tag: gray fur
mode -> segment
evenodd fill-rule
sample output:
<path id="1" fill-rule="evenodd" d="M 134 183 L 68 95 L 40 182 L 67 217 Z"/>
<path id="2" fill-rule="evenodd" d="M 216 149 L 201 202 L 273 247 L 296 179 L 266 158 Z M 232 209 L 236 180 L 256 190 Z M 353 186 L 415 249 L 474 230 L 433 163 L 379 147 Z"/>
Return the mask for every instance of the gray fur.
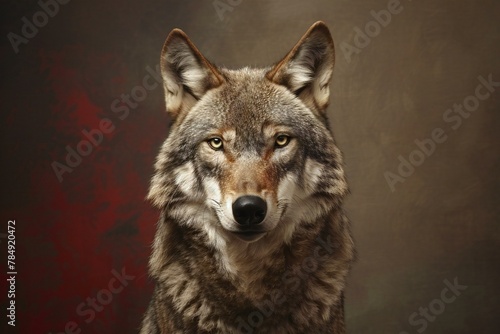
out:
<path id="1" fill-rule="evenodd" d="M 340 207 L 348 190 L 342 166 L 342 157 L 327 126 L 326 113 L 329 91 L 328 85 L 334 65 L 334 47 L 328 28 L 321 22 L 316 22 L 284 59 L 271 68 L 230 70 L 216 67 L 206 60 L 181 30 L 174 30 L 167 39 L 161 57 L 167 108 L 175 121 L 158 157 L 148 197 L 161 211 L 150 261 L 150 273 L 157 285 L 143 322 L 142 333 L 345 333 L 343 302 L 345 280 L 354 257 L 354 248 L 348 220 Z M 244 241 L 234 235 L 238 228 L 229 206 L 239 196 L 251 194 L 262 197 L 269 208 L 262 225 L 262 235 L 251 241 Z M 214 150 L 207 141 L 215 135 L 223 141 L 223 150 Z M 281 133 L 291 138 L 287 146 L 278 148 L 275 143 Z"/>

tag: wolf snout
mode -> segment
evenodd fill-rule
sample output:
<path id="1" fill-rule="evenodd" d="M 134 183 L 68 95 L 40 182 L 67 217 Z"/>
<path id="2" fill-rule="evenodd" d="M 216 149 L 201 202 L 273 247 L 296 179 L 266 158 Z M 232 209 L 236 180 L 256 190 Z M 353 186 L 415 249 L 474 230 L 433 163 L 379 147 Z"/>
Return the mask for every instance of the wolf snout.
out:
<path id="1" fill-rule="evenodd" d="M 238 224 L 244 226 L 249 226 L 256 225 L 262 222 L 266 216 L 267 210 L 267 204 L 261 197 L 248 195 L 239 197 L 232 205 L 233 216 Z"/>

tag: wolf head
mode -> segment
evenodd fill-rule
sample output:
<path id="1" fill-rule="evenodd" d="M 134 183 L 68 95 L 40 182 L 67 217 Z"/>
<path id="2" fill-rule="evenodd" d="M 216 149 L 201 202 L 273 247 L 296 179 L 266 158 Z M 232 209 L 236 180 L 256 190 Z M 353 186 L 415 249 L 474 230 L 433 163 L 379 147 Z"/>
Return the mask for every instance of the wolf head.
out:
<path id="1" fill-rule="evenodd" d="M 283 59 L 270 68 L 230 70 L 216 67 L 206 59 L 182 31 L 175 28 L 169 35 L 162 50 L 161 65 L 167 110 L 174 120 L 169 135 L 158 156 L 148 198 L 163 211 L 166 219 L 197 229 L 214 243 L 256 243 L 268 237 L 289 242 L 299 228 L 309 225 L 339 206 L 347 190 L 340 153 L 328 128 L 326 113 L 329 97 L 329 86 L 334 64 L 334 45 L 328 29 L 324 23 L 316 22 Z"/>

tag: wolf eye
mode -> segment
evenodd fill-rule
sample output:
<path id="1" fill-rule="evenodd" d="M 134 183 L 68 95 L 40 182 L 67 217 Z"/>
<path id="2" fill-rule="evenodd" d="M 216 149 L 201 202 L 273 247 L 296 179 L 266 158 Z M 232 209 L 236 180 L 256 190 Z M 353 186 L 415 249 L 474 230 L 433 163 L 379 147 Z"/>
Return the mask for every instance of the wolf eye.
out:
<path id="1" fill-rule="evenodd" d="M 223 143 L 221 138 L 215 137 L 213 138 L 207 140 L 207 141 L 211 148 L 215 150 L 221 150 L 223 146 Z"/>
<path id="2" fill-rule="evenodd" d="M 281 134 L 276 137 L 275 144 L 276 147 L 281 148 L 287 146 L 289 143 L 291 138 L 289 136 Z"/>

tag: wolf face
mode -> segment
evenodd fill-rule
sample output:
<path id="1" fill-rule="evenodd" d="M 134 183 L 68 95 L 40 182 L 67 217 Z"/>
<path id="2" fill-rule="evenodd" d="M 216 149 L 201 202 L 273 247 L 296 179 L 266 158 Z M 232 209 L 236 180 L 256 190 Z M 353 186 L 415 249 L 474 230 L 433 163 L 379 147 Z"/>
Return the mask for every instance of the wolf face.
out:
<path id="1" fill-rule="evenodd" d="M 341 165 L 341 157 L 328 128 L 325 110 L 328 104 L 329 88 L 334 62 L 334 46 L 327 27 L 320 22 L 312 26 L 285 58 L 271 68 L 230 70 L 217 68 L 205 59 L 182 31 L 174 29 L 167 39 L 163 48 L 161 62 L 167 109 L 174 121 L 171 132 L 160 151 L 148 198 L 175 220 L 205 232 L 211 243 L 219 244 L 234 243 L 253 243 L 269 238 L 290 242 L 298 225 L 313 221 L 339 204 L 347 189 Z"/>

